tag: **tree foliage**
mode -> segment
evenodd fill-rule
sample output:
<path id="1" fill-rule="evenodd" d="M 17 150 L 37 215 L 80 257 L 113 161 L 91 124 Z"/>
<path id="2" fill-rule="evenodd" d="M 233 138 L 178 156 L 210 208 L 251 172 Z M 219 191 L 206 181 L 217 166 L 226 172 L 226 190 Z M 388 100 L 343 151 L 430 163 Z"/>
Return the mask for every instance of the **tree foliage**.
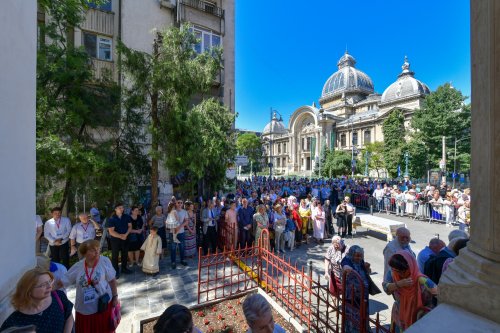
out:
<path id="1" fill-rule="evenodd" d="M 364 172 L 366 163 L 366 154 L 369 154 L 369 164 L 368 166 L 369 170 L 375 170 L 377 173 L 377 177 L 380 177 L 380 171 L 385 170 L 384 147 L 384 142 L 378 141 L 372 143 L 366 144 L 364 149 L 362 149 L 361 159 L 358 163 L 359 170 Z"/>
<path id="2" fill-rule="evenodd" d="M 458 90 L 447 83 L 437 88 L 437 90 L 426 97 L 424 107 L 416 111 L 412 119 L 412 127 L 415 131 L 412 136 L 427 146 L 430 167 L 438 167 L 442 156 L 442 137 L 445 136 L 449 147 L 454 147 L 454 139 L 460 139 L 470 137 L 471 119 L 471 110 L 470 105 L 464 104 L 466 97 Z M 468 166 L 466 161 L 470 160 L 470 140 L 466 139 L 457 143 L 457 156 L 460 156 L 460 161 L 464 163 L 463 167 L 466 171 Z M 453 169 L 453 158 L 448 158 L 448 170 Z"/>
<path id="3" fill-rule="evenodd" d="M 239 154 L 246 155 L 253 164 L 254 170 L 258 170 L 260 166 L 260 163 L 262 159 L 262 142 L 260 138 L 254 133 L 242 133 L 237 137 L 236 144 L 237 149 Z"/>
<path id="4" fill-rule="evenodd" d="M 155 164 L 159 160 L 174 174 L 183 173 L 188 182 L 195 183 L 205 177 L 205 183 L 210 187 L 220 184 L 225 178 L 225 170 L 229 161 L 233 160 L 235 152 L 232 131 L 233 115 L 217 101 L 206 98 L 221 68 L 221 49 L 212 49 L 201 54 L 195 53 L 194 46 L 198 41 L 187 25 L 180 28 L 172 27 L 158 33 L 152 54 L 146 53 L 131 49 L 120 43 L 118 47 L 122 57 L 122 65 L 131 93 L 129 97 L 137 102 L 143 110 L 150 115 L 149 131 L 151 135 L 152 143 L 149 153 L 152 159 L 152 184 L 155 184 Z M 153 193 L 153 203 L 157 199 Z"/>
<path id="5" fill-rule="evenodd" d="M 127 112 L 120 114 L 120 90 L 108 74 L 99 80 L 94 79 L 91 60 L 82 47 L 75 48 L 71 38 L 67 38 L 82 21 L 84 12 L 87 8 L 87 0 L 39 0 L 39 6 L 51 17 L 47 24 L 40 26 L 40 45 L 37 55 L 37 107 L 36 111 L 37 189 L 38 198 L 47 205 L 57 204 L 64 206 L 78 189 L 87 193 L 87 199 L 102 202 L 113 199 L 131 190 L 131 184 L 145 172 L 141 167 L 141 151 L 136 147 L 139 138 L 135 126 L 141 124 L 140 116 Z M 121 116 L 134 118 L 134 123 L 123 122 Z M 47 209 L 39 205 L 39 209 Z"/>
<path id="6" fill-rule="evenodd" d="M 408 164 L 409 174 L 411 178 L 420 178 L 425 176 L 427 172 L 428 166 L 428 152 L 427 147 L 421 140 L 417 139 L 412 139 L 406 143 L 403 148 L 403 155 L 405 151 L 409 153 L 409 162 Z M 405 162 L 401 164 L 402 172 L 403 172 L 405 166 Z"/>
<path id="7" fill-rule="evenodd" d="M 323 177 L 338 177 L 343 175 L 350 174 L 351 170 L 351 155 L 344 151 L 338 150 L 334 150 L 336 151 L 331 151 L 327 154 L 324 166 L 322 166 L 321 172 Z"/>
<path id="8" fill-rule="evenodd" d="M 383 122 L 384 146 L 384 154 L 385 166 L 390 177 L 397 177 L 397 169 L 398 165 L 402 165 L 403 157 L 403 148 L 405 144 L 405 138 L 404 115 L 400 110 L 393 110 Z"/>

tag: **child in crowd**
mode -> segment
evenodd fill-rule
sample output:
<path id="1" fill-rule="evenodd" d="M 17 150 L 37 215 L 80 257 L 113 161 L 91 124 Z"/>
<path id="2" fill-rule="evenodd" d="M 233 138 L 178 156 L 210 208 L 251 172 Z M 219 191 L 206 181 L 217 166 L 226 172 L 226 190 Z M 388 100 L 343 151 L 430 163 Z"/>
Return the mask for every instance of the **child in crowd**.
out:
<path id="1" fill-rule="evenodd" d="M 159 271 L 159 260 L 162 253 L 162 242 L 161 238 L 157 235 L 158 229 L 154 224 L 150 229 L 150 233 L 148 237 L 140 249 L 145 252 L 144 257 L 142 264 L 142 269 L 144 273 L 150 274 L 157 275 Z"/>

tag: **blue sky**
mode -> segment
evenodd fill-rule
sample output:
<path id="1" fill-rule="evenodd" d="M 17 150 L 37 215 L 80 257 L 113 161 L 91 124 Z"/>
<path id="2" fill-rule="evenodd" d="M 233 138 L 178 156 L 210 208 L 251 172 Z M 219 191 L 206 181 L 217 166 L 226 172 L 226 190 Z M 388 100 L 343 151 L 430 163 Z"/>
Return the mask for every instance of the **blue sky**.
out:
<path id="1" fill-rule="evenodd" d="M 406 54 L 417 79 L 427 84 L 432 91 L 440 85 L 449 82 L 466 96 L 470 96 L 470 13 L 468 0 L 419 0 L 407 1 L 385 0 L 311 0 L 307 1 L 289 0 L 276 0 L 262 1 L 238 0 L 236 4 L 236 110 L 239 114 L 235 124 L 237 128 L 261 131 L 269 120 L 269 107 L 279 110 L 288 126 L 289 117 L 298 107 L 318 102 L 324 84 L 328 77 L 337 70 L 336 64 L 347 48 L 349 53 L 357 59 L 356 67 L 370 76 L 374 83 L 375 91 L 381 94 L 398 76 Z"/>

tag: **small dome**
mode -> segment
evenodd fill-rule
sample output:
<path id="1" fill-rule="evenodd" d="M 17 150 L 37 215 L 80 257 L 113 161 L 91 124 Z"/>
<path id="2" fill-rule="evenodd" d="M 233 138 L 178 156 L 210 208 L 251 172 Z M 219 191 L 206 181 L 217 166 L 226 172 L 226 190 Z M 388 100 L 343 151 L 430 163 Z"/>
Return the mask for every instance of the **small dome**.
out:
<path id="1" fill-rule="evenodd" d="M 414 73 L 410 69 L 410 64 L 406 56 L 404 63 L 402 67 L 403 70 L 401 74 L 399 74 L 398 79 L 387 88 L 382 95 L 381 99 L 381 103 L 386 103 L 405 98 L 411 97 L 424 96 L 430 94 L 430 90 L 427 85 L 420 81 L 414 78 Z"/>
<path id="2" fill-rule="evenodd" d="M 331 75 L 324 85 L 322 92 L 322 98 L 343 93 L 343 92 L 356 91 L 360 91 L 369 94 L 374 92 L 374 86 L 370 77 L 363 72 L 355 68 L 356 61 L 354 57 L 347 53 L 347 51 L 339 60 L 337 64 L 338 68 L 338 71 Z"/>
<path id="3" fill-rule="evenodd" d="M 266 125 L 262 133 L 263 135 L 274 134 L 287 134 L 288 132 L 287 128 L 281 120 L 278 120 L 276 113 L 274 113 L 273 116 L 272 121 Z"/>

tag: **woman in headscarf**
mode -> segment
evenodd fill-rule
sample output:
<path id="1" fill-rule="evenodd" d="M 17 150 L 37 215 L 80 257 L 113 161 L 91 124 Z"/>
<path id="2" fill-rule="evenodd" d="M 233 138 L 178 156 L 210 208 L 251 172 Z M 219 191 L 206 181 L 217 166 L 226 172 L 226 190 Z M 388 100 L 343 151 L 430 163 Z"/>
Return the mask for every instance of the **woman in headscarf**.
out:
<path id="1" fill-rule="evenodd" d="M 258 246 L 258 243 L 263 230 L 268 228 L 269 222 L 268 214 L 266 213 L 266 209 L 265 205 L 261 204 L 257 207 L 257 213 L 254 214 L 253 219 L 256 223 L 256 226 L 255 241 Z M 262 244 L 264 247 L 269 248 L 269 244 Z"/>
<path id="2" fill-rule="evenodd" d="M 385 282 L 383 282 L 383 288 L 386 293 L 394 295 L 395 301 L 392 309 L 391 332 L 402 333 L 415 322 L 417 321 L 419 312 L 432 303 L 430 297 L 424 297 L 426 289 L 430 294 L 437 295 L 437 285 L 430 279 L 419 271 L 416 259 L 411 254 L 406 251 L 398 251 L 390 258 L 388 263 L 391 270 L 387 272 Z"/>
<path id="3" fill-rule="evenodd" d="M 370 331 L 368 319 L 368 310 L 369 292 L 373 294 L 378 293 L 374 284 L 370 276 L 371 271 L 370 264 L 364 261 L 364 249 L 357 245 L 353 245 L 348 251 L 346 256 L 342 259 L 341 264 L 343 270 L 347 272 L 345 287 L 346 289 L 346 296 L 344 300 L 346 303 L 346 333 L 358 333 L 362 325 L 367 327 L 367 331 Z M 361 297 L 363 297 L 365 306 L 364 318 L 364 322 L 361 322 Z M 360 279 L 354 274 L 350 272 L 354 271 L 359 275 Z M 363 293 L 361 290 L 360 282 L 363 283 Z M 375 290 L 370 290 L 372 286 Z"/>
<path id="4" fill-rule="evenodd" d="M 303 198 L 300 202 L 299 214 L 301 218 L 302 222 L 302 230 L 303 242 L 304 240 L 307 244 L 307 235 L 308 225 L 311 215 L 311 210 L 307 205 L 306 201 Z"/>
<path id="5" fill-rule="evenodd" d="M 341 277 L 341 267 L 340 265 L 342 260 L 345 256 L 347 248 L 343 240 L 340 236 L 334 236 L 332 239 L 332 244 L 328 249 L 326 254 L 324 264 L 325 262 L 325 278 L 330 282 L 330 273 L 333 272 L 336 278 L 340 281 Z"/>

